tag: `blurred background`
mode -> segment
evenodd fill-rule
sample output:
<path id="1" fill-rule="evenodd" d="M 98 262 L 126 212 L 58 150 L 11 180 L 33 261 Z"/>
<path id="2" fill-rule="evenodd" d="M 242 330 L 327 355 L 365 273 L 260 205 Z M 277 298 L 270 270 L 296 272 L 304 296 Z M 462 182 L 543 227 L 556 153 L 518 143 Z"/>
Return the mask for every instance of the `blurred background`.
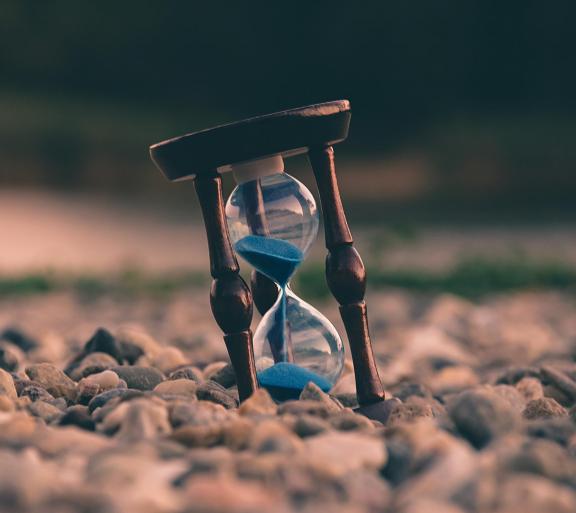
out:
<path id="1" fill-rule="evenodd" d="M 350 221 L 371 274 L 372 284 L 447 290 L 469 295 L 516 286 L 572 287 L 576 265 L 575 205 L 576 181 L 576 75 L 574 71 L 574 5 L 570 2 L 463 0 L 335 3 L 294 1 L 281 6 L 268 2 L 97 2 L 0 0 L 0 210 L 2 290 L 7 292 L 54 287 L 56 274 L 81 276 L 85 287 L 97 289 L 99 277 L 118 273 L 131 283 L 150 273 L 163 276 L 159 288 L 199 282 L 207 275 L 207 251 L 192 183 L 169 184 L 154 167 L 148 156 L 148 145 L 176 135 L 249 116 L 338 98 L 350 98 L 353 110 L 350 140 L 336 148 L 337 168 Z M 322 242 L 302 272 L 311 294 L 325 290 L 321 274 Z M 287 163 L 287 170 L 315 189 L 305 159 L 298 157 Z M 225 178 L 226 192 L 233 187 L 230 176 Z"/>

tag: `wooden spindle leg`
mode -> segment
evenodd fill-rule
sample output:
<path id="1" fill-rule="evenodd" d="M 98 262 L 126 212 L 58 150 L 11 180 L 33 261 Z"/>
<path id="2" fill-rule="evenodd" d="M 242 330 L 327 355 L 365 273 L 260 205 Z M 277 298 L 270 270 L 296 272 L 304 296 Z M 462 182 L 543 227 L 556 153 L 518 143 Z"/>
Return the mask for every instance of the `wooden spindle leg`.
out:
<path id="1" fill-rule="evenodd" d="M 321 201 L 324 221 L 326 246 L 329 252 L 326 261 L 326 277 L 329 288 L 340 305 L 340 313 L 344 323 L 348 338 L 354 366 L 358 401 L 361 406 L 373 404 L 384 400 L 384 392 L 374 359 L 368 326 L 366 305 L 364 299 L 366 284 L 365 267 L 359 254 L 353 246 L 353 239 L 347 222 L 340 195 L 335 171 L 333 147 L 329 146 L 318 148 L 311 148 L 308 155 L 315 175 Z"/>
<path id="2" fill-rule="evenodd" d="M 210 293 L 210 303 L 215 320 L 224 333 L 224 338 L 231 361 L 236 374 L 239 396 L 241 401 L 249 397 L 258 387 L 256 375 L 250 326 L 253 312 L 252 297 L 249 288 L 239 274 L 239 266 L 231 246 L 224 212 L 222 190 L 222 181 L 216 170 L 196 176 L 194 183 L 201 207 L 208 241 L 211 270 L 213 280 Z"/>

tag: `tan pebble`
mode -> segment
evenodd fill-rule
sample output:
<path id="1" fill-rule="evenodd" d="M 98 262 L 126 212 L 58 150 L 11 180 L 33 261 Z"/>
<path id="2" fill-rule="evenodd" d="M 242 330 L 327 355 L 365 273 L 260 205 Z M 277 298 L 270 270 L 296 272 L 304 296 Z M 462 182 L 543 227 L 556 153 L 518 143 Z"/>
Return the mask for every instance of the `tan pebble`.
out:
<path id="1" fill-rule="evenodd" d="M 525 399 L 527 402 L 533 400 L 542 398 L 544 395 L 543 388 L 541 382 L 537 378 L 529 377 L 523 377 L 516 385 L 517 389 Z"/>
<path id="2" fill-rule="evenodd" d="M 163 347 L 151 336 L 142 329 L 134 326 L 123 326 L 114 333 L 116 340 L 120 343 L 124 342 L 138 346 L 145 354 L 151 357 L 162 351 Z"/>
<path id="3" fill-rule="evenodd" d="M 3 369 L 0 369 L 0 395 L 4 395 L 13 400 L 17 399 L 17 394 L 14 382 L 12 376 L 8 372 Z"/>
<path id="4" fill-rule="evenodd" d="M 151 364 L 164 373 L 167 374 L 175 369 L 188 363 L 187 359 L 180 349 L 173 347 L 169 347 L 162 350 L 151 359 Z"/>
<path id="5" fill-rule="evenodd" d="M 79 384 L 80 388 L 83 385 L 97 385 L 100 389 L 105 390 L 116 388 L 120 383 L 120 379 L 118 375 L 114 372 L 110 370 L 106 370 L 99 373 L 89 375 L 81 380 L 80 380 Z"/>
<path id="6" fill-rule="evenodd" d="M 220 370 L 226 366 L 227 362 L 222 361 L 218 361 L 208 364 L 203 370 L 203 372 L 205 379 L 209 379 Z"/>
<path id="7" fill-rule="evenodd" d="M 160 394 L 175 395 L 179 395 L 189 397 L 196 397 L 197 384 L 194 381 L 186 379 L 176 379 L 174 380 L 165 381 L 159 384 L 154 388 L 154 392 Z"/>
<path id="8" fill-rule="evenodd" d="M 247 448 L 254 430 L 254 423 L 245 418 L 240 417 L 225 424 L 223 431 L 223 440 L 225 445 L 232 450 L 242 450 Z"/>
<path id="9" fill-rule="evenodd" d="M 14 410 L 15 406 L 13 402 L 8 396 L 4 395 L 0 395 L 0 411 L 5 412 L 10 412 Z"/>
<path id="10" fill-rule="evenodd" d="M 258 415 L 275 415 L 278 407 L 269 394 L 265 389 L 259 389 L 241 404 L 238 410 L 238 414 L 247 416 Z"/>
<path id="11" fill-rule="evenodd" d="M 457 392 L 476 386 L 479 382 L 478 376 L 476 374 L 470 367 L 464 366 L 447 366 L 438 372 L 429 380 L 428 385 L 434 393 L 440 395 L 448 393 Z"/>

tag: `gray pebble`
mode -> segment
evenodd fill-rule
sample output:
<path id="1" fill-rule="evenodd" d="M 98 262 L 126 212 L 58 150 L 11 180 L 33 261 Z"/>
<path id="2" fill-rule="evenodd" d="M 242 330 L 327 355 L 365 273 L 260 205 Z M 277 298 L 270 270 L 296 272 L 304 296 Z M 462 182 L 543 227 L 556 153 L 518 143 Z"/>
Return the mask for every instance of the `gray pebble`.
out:
<path id="1" fill-rule="evenodd" d="M 292 426 L 293 431 L 302 438 L 304 438 L 317 435 L 330 429 L 330 424 L 325 420 L 317 416 L 306 414 L 302 414 L 297 416 Z"/>
<path id="2" fill-rule="evenodd" d="M 39 400 L 29 404 L 27 408 L 28 410 L 33 416 L 41 418 L 47 423 L 57 422 L 63 415 L 63 413 L 60 409 L 55 406 L 41 400 Z"/>
<path id="3" fill-rule="evenodd" d="M 120 378 L 126 382 L 128 388 L 145 391 L 152 390 L 165 379 L 163 375 L 160 371 L 150 367 L 126 366 L 118 366 L 111 369 L 110 370 L 114 371 Z"/>
<path id="4" fill-rule="evenodd" d="M 492 391 L 481 388 L 460 393 L 449 406 L 448 410 L 450 416 L 459 432 L 477 448 L 481 448 L 488 444 L 493 438 L 509 432 L 518 425 L 518 415 L 506 400 Z"/>
<path id="5" fill-rule="evenodd" d="M 228 409 L 236 408 L 238 405 L 238 401 L 223 387 L 217 383 L 209 380 L 199 384 L 196 393 L 198 400 L 210 401 L 223 406 Z"/>
<path id="6" fill-rule="evenodd" d="M 202 371 L 198 368 L 193 366 L 187 366 L 174 370 L 169 376 L 169 380 L 183 379 L 187 379 L 200 383 L 205 380 L 204 379 Z"/>
<path id="7" fill-rule="evenodd" d="M 229 388 L 236 385 L 236 376 L 232 364 L 228 363 L 210 376 L 211 380 L 219 384 L 225 388 Z"/>

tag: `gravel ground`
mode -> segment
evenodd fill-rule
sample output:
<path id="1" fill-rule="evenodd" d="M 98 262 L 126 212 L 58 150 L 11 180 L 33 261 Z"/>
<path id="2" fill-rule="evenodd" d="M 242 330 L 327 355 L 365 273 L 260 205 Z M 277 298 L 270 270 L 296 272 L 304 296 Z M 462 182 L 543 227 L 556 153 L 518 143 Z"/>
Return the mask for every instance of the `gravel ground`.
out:
<path id="1" fill-rule="evenodd" d="M 218 330 L 209 316 L 206 297 L 190 291 L 162 299 L 104 297 L 88 302 L 68 293 L 0 300 L 0 462 L 0 510 L 4 513 L 28 512 L 41 513 L 231 513 L 304 511 L 418 513 L 572 513 L 576 512 L 576 305 L 572 297 L 551 292 L 509 294 L 472 303 L 450 296 L 422 297 L 391 291 L 370 294 L 369 303 L 376 356 L 387 392 L 400 400 L 386 427 L 355 414 L 354 381 L 350 364 L 329 396 L 310 384 L 298 400 L 276 405 L 263 390 L 238 407 L 235 383 Z M 332 320 L 337 317 L 333 303 L 320 306 Z"/>

